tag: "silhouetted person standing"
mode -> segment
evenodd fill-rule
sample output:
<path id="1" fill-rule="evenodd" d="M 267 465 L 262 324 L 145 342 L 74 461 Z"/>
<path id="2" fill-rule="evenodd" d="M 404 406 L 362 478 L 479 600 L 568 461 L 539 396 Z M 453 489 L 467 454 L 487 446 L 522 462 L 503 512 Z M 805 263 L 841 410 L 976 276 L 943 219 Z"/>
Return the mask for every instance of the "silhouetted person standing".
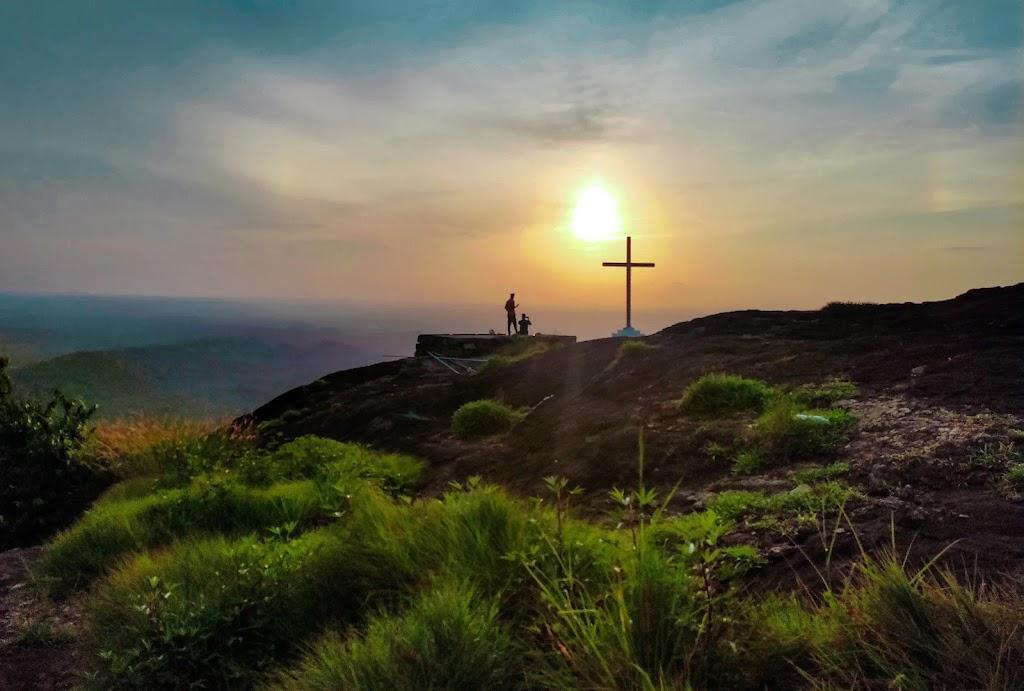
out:
<path id="1" fill-rule="evenodd" d="M 515 302 L 515 294 L 511 292 L 510 297 L 506 302 L 505 305 L 507 316 L 507 332 L 509 336 L 513 333 L 518 334 L 518 329 L 516 315 L 516 309 L 518 306 Z"/>

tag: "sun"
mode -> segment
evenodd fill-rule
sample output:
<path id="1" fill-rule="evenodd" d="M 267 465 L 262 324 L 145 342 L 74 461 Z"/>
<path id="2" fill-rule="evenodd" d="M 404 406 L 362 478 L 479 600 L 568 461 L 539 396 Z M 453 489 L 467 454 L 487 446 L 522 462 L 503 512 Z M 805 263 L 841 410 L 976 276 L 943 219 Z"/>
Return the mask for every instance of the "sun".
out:
<path id="1" fill-rule="evenodd" d="M 616 201 L 610 192 L 601 183 L 592 183 L 580 192 L 573 211 L 570 227 L 574 235 L 579 239 L 586 242 L 600 242 L 618 237 L 621 232 L 621 222 Z"/>

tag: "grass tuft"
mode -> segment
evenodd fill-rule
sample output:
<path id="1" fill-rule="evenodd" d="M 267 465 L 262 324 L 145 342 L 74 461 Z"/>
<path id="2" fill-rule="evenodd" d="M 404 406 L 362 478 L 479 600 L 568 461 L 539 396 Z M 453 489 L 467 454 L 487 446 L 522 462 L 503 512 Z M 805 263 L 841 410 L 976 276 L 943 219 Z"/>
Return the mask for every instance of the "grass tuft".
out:
<path id="1" fill-rule="evenodd" d="M 450 585 L 424 592 L 402 615 L 380 616 L 369 622 L 365 635 L 344 637 L 337 633 L 329 634 L 314 645 L 297 667 L 281 675 L 270 687 L 284 691 L 321 690 L 381 691 L 423 689 L 498 689 L 515 687 L 519 673 L 511 632 L 500 622 L 497 603 L 479 597 L 469 585 Z"/>
<path id="2" fill-rule="evenodd" d="M 788 397 L 780 396 L 773 400 L 755 423 L 753 429 L 757 445 L 766 458 L 776 463 L 802 458 L 829 456 L 842 449 L 855 422 L 854 417 L 845 411 L 834 409 L 825 410 L 805 409 Z"/>
<path id="3" fill-rule="evenodd" d="M 508 432 L 523 419 L 525 414 L 490 398 L 466 403 L 456 410 L 452 417 L 452 430 L 457 437 L 466 440 L 472 440 Z"/>
<path id="4" fill-rule="evenodd" d="M 748 411 L 760 411 L 772 393 L 772 389 L 764 382 L 735 375 L 721 374 L 709 374 L 701 377 L 687 387 L 676 404 L 679 410 L 688 415 L 699 417 L 708 417 Z"/>

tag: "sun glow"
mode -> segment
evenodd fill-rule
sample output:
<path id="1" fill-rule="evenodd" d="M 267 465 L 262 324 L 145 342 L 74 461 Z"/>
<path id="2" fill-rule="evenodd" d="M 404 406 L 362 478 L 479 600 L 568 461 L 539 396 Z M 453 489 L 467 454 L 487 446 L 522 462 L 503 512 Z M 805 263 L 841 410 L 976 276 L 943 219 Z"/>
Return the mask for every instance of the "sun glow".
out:
<path id="1" fill-rule="evenodd" d="M 578 239 L 587 242 L 597 242 L 609 240 L 618 237 L 621 233 L 621 222 L 616 201 L 609 191 L 599 183 L 593 183 L 582 190 L 577 199 L 573 212 L 570 226 L 573 233 Z"/>

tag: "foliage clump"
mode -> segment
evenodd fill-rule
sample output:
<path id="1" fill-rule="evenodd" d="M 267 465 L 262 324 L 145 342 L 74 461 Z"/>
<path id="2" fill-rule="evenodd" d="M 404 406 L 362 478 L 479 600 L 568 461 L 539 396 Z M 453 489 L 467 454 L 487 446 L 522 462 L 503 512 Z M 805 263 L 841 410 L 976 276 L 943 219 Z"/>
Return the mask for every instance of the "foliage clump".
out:
<path id="1" fill-rule="evenodd" d="M 767 459 L 777 463 L 803 458 L 829 456 L 841 450 L 855 421 L 853 416 L 840 409 L 817 410 L 805 408 L 787 396 L 780 396 L 773 399 L 766 409 L 754 423 L 753 430 L 758 449 Z"/>
<path id="2" fill-rule="evenodd" d="M 679 410 L 685 414 L 697 417 L 709 417 L 749 411 L 760 411 L 772 394 L 772 388 L 762 381 L 729 374 L 708 374 L 701 377 L 687 387 L 676 404 Z"/>
<path id="3" fill-rule="evenodd" d="M 51 400 L 45 403 L 14 398 L 6 372 L 8 360 L 0 356 L 0 550 L 35 544 L 70 522 L 89 504 L 110 480 L 105 472 L 82 461 L 78 454 L 87 437 L 94 409 L 57 391 L 53 393 Z"/>
<path id="4" fill-rule="evenodd" d="M 458 437 L 465 440 L 473 440 L 508 432 L 523 419 L 524 413 L 492 399 L 483 399 L 466 403 L 459 407 L 452 416 L 452 431 Z"/>

